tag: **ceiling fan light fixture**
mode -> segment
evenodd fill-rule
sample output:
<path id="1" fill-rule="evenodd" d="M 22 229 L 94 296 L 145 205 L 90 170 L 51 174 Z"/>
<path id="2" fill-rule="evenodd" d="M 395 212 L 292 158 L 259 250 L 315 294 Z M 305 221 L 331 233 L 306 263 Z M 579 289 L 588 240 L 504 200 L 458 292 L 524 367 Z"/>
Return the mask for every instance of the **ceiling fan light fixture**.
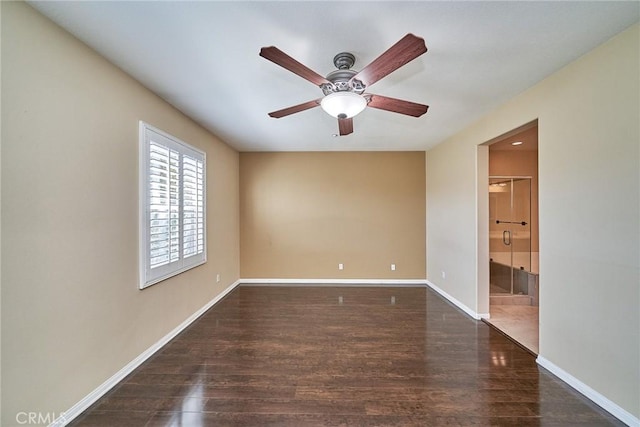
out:
<path id="1" fill-rule="evenodd" d="M 330 115 L 336 118 L 350 118 L 355 116 L 364 110 L 367 105 L 367 101 L 363 96 L 353 92 L 347 91 L 341 91 L 332 93 L 324 97 L 320 102 L 322 109 Z"/>

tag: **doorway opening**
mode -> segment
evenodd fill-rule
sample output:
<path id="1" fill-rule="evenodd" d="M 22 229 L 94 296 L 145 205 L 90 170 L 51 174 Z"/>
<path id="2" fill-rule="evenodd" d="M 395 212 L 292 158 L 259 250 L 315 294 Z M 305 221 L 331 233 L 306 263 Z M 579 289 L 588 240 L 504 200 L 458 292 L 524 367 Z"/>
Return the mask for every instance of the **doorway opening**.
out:
<path id="1" fill-rule="evenodd" d="M 534 354 L 538 354 L 539 332 L 539 287 L 538 204 L 538 131 L 537 120 L 489 142 L 488 156 L 489 250 L 489 318 L 487 322 L 509 336 Z"/>

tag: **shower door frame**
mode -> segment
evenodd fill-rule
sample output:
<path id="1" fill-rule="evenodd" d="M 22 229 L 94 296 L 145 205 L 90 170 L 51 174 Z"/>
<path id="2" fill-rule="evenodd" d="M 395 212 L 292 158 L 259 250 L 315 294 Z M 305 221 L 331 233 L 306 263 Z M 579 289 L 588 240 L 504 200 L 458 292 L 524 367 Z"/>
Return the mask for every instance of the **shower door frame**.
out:
<path id="1" fill-rule="evenodd" d="M 514 204 L 514 182 L 518 180 L 529 180 L 529 194 L 528 198 L 529 202 L 529 207 L 528 220 L 529 230 L 531 230 L 531 222 L 532 218 L 531 207 L 531 196 L 533 176 L 515 175 L 488 175 L 488 184 L 491 185 L 491 181 L 498 179 L 510 180 L 510 221 L 514 220 L 513 216 Z M 513 231 L 509 226 L 509 238 L 510 260 L 509 264 L 510 278 L 510 290 L 509 295 L 514 295 L 514 277 L 515 273 L 514 258 L 514 247 L 512 243 Z M 529 270 L 531 270 L 532 245 L 531 236 L 530 234 L 529 241 L 529 246 L 528 250 L 529 256 Z M 489 221 L 491 221 L 490 206 L 489 204 Z M 489 248 L 489 252 L 490 264 L 491 262 L 491 251 Z"/>

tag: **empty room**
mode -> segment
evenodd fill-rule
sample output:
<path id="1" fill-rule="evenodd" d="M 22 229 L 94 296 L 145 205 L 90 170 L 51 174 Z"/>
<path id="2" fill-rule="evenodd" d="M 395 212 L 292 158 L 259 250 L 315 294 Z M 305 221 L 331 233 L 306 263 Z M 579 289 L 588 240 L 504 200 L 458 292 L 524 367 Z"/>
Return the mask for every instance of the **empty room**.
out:
<path id="1" fill-rule="evenodd" d="M 110 2 L 0 1 L 1 38 L 0 253 L 0 425 L 5 426 L 237 426 L 640 425 L 640 3 L 633 1 L 587 2 L 221 1 Z"/>

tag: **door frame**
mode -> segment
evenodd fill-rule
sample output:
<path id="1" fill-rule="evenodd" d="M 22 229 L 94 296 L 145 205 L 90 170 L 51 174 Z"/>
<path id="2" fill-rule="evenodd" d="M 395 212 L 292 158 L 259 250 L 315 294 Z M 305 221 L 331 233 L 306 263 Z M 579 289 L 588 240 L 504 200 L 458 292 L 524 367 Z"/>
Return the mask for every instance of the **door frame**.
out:
<path id="1" fill-rule="evenodd" d="M 533 127 L 539 125 L 537 118 L 531 121 L 484 142 L 478 145 L 476 151 L 476 246 L 476 311 L 478 318 L 490 319 L 490 298 L 489 257 L 489 145 Z"/>

